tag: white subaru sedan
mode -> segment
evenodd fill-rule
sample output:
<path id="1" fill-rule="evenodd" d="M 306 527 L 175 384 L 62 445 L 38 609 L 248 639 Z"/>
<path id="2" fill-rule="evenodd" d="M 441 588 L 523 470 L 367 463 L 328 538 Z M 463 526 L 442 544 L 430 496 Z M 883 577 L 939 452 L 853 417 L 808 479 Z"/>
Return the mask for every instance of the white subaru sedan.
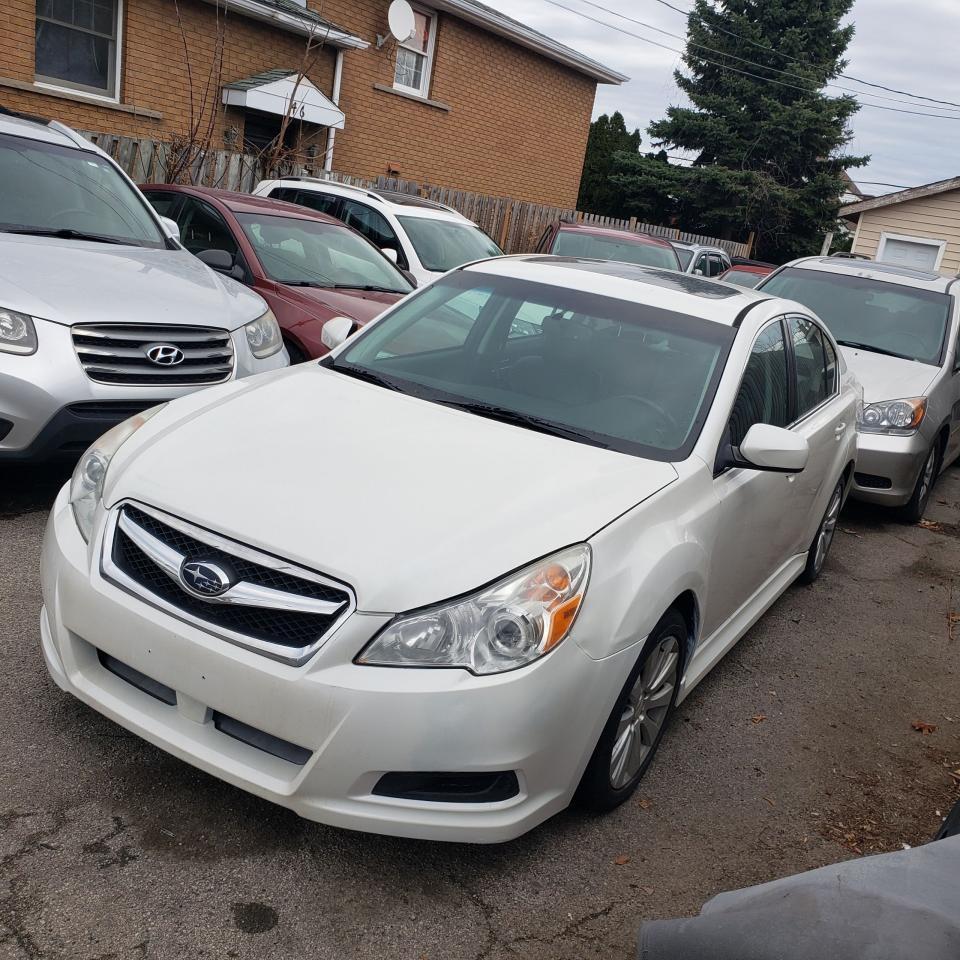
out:
<path id="1" fill-rule="evenodd" d="M 314 364 L 210 389 L 151 409 L 114 429 L 88 450 L 52 510 L 43 551 L 42 648 L 55 683 L 124 727 L 205 771 L 311 819 L 351 829 L 439 840 L 497 842 L 517 837 L 577 799 L 593 809 L 610 809 L 628 798 L 647 769 L 676 706 L 793 580 L 815 580 L 824 563 L 854 468 L 857 388 L 830 333 L 801 305 L 699 278 L 628 264 L 531 256 L 484 261 L 454 271 L 404 300 Z"/>

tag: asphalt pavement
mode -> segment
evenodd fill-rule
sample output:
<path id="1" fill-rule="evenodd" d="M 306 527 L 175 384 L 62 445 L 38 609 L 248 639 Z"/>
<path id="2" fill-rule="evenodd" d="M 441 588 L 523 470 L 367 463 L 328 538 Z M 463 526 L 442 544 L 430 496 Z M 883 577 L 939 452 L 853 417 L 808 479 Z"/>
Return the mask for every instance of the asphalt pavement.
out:
<path id="1" fill-rule="evenodd" d="M 605 818 L 567 811 L 515 843 L 491 847 L 434 844 L 357 834 L 313 824 L 207 776 L 127 733 L 53 686 L 39 653 L 39 551 L 47 506 L 67 474 L 63 468 L 0 471 L 0 958 L 91 960 L 234 958 L 461 960 L 630 958 L 641 919 L 694 914 L 711 895 L 854 856 L 920 843 L 931 835 L 960 787 L 960 468 L 954 467 L 939 482 L 924 525 L 902 526 L 879 511 L 853 505 L 844 512 L 826 571 L 815 586 L 791 588 L 686 701 L 635 799 Z"/>

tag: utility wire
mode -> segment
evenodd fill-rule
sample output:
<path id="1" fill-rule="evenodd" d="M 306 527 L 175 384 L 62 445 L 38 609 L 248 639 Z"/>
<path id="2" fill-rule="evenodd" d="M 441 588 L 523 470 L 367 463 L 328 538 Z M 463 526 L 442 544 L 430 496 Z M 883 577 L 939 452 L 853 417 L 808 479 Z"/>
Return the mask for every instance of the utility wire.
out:
<path id="1" fill-rule="evenodd" d="M 683 55 L 684 51 L 680 50 L 606 22 L 555 0 L 545 0 L 545 2 L 595 23 L 659 48 L 678 54 Z M 701 57 L 702 61 L 722 69 L 758 80 L 798 90 L 807 93 L 813 92 L 809 85 L 804 87 L 760 75 Z M 900 113 L 935 118 L 960 120 L 960 115 L 953 113 L 931 113 L 897 108 L 862 101 L 859 106 Z M 833 86 L 831 83 L 824 86 Z"/>
<path id="2" fill-rule="evenodd" d="M 960 103 L 938 99 L 865 80 L 843 72 L 840 76 L 850 81 L 866 86 L 892 93 L 900 94 L 911 98 L 945 106 L 960 107 Z M 711 24 L 711 28 L 763 50 L 775 54 L 788 60 L 803 64 L 802 60 L 768 45 L 753 40 L 717 24 Z M 693 10 L 685 10 L 675 6 L 665 0 L 654 1 L 688 18 L 692 14 Z M 616 11 L 607 11 L 613 13 Z"/>

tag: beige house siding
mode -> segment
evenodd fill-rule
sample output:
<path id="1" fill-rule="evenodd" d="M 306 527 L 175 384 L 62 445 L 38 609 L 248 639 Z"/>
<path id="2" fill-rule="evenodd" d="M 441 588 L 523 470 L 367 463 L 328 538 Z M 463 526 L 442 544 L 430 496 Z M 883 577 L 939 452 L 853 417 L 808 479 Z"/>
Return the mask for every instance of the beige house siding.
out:
<path id="1" fill-rule="evenodd" d="M 907 201 L 861 213 L 853 252 L 876 257 L 882 233 L 904 236 L 946 241 L 945 252 L 939 269 L 942 274 L 953 276 L 960 272 L 960 190 L 954 190 L 926 197 Z"/>

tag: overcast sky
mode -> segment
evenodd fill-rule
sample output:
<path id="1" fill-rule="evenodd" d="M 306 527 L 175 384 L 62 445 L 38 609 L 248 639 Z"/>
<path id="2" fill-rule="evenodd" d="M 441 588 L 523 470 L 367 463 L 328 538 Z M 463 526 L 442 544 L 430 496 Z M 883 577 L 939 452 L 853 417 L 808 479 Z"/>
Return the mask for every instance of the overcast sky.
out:
<path id="1" fill-rule="evenodd" d="M 960 0 L 857 0 L 851 15 L 857 31 L 848 51 L 848 75 L 910 92 L 960 104 L 960 72 L 957 68 L 957 45 L 960 34 Z M 640 127 L 647 147 L 646 124 L 663 116 L 666 107 L 683 101 L 672 75 L 680 60 L 677 54 L 653 46 L 552 5 L 548 0 L 486 0 L 487 3 L 632 78 L 621 86 L 599 85 L 595 115 L 620 109 L 630 129 Z M 912 186 L 960 175 L 960 108 L 954 108 L 957 119 L 921 117 L 869 107 L 868 103 L 905 110 L 936 113 L 936 106 L 919 101 L 900 103 L 877 99 L 867 93 L 903 100 L 907 98 L 840 79 L 839 83 L 863 91 L 863 107 L 853 120 L 854 139 L 849 152 L 872 155 L 870 164 L 853 172 L 854 180 Z M 596 0 L 600 5 L 685 37 L 685 18 L 654 0 Z M 563 5 L 678 49 L 683 43 L 598 10 L 581 0 L 556 0 Z M 890 188 L 864 183 L 866 193 L 890 192 Z M 671 0 L 674 6 L 689 10 L 693 0 Z"/>

